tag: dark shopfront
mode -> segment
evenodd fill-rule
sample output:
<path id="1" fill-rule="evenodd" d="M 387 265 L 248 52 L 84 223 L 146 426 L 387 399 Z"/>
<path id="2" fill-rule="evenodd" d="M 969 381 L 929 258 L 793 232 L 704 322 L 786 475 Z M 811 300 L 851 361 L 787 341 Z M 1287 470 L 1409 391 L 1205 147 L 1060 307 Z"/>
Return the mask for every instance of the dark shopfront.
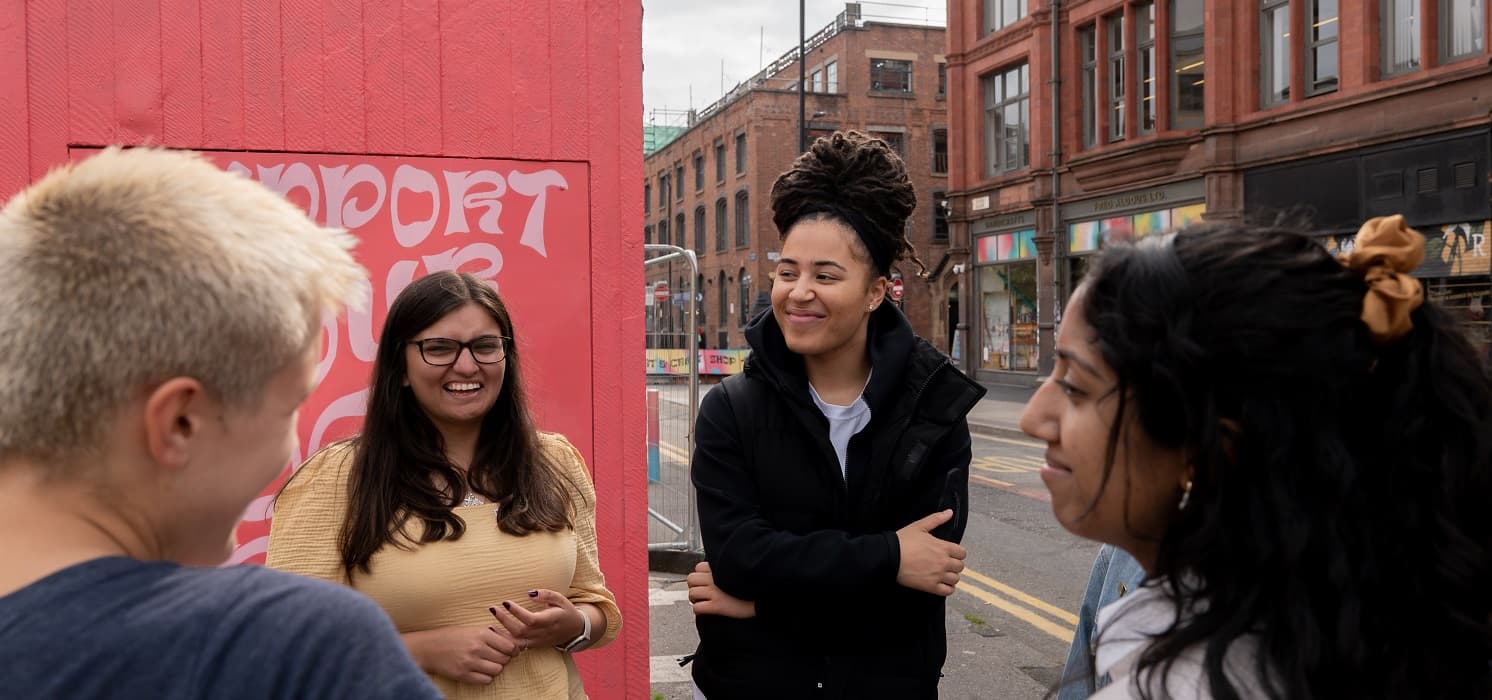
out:
<path id="1" fill-rule="evenodd" d="M 1257 215 L 1285 212 L 1310 223 L 1324 245 L 1335 253 L 1351 247 L 1353 237 L 1361 223 L 1369 218 L 1400 213 L 1426 237 L 1426 259 L 1415 274 L 1425 286 L 1426 297 L 1455 315 L 1483 357 L 1492 358 L 1492 237 L 1492 194 L 1489 190 L 1488 168 L 1492 155 L 1492 141 L 1486 128 L 1419 138 L 1252 171 L 1245 173 L 1245 203 Z"/>

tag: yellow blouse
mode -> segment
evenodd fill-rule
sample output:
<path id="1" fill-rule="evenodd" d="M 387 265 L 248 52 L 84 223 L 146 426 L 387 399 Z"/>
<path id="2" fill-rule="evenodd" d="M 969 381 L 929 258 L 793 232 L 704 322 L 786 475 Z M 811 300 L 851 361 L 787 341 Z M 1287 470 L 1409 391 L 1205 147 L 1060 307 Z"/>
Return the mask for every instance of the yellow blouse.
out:
<path id="1" fill-rule="evenodd" d="M 608 620 L 605 628 L 592 631 L 595 649 L 618 636 L 621 614 L 598 566 L 595 524 L 595 495 L 591 479 L 577 450 L 562 435 L 541 433 L 540 444 L 581 492 L 571 494 L 573 530 L 516 537 L 498 530 L 493 504 L 457 507 L 453 511 L 468 524 L 463 538 L 420 545 L 407 539 L 408 548 L 385 546 L 370 559 L 370 573 L 357 575 L 350 585 L 375 601 L 387 612 L 401 633 L 458 625 L 500 626 L 487 609 L 506 600 L 538 612 L 544 606 L 531 602 L 526 591 L 543 588 L 565 593 L 572 602 L 596 604 Z M 338 540 L 347 507 L 348 478 L 354 451 L 349 442 L 326 447 L 306 462 L 276 501 L 267 559 L 269 567 L 349 585 L 342 568 Z M 580 700 L 586 696 L 571 655 L 553 648 L 533 648 L 519 655 L 489 686 L 462 684 L 432 674 L 431 678 L 449 699 Z"/>

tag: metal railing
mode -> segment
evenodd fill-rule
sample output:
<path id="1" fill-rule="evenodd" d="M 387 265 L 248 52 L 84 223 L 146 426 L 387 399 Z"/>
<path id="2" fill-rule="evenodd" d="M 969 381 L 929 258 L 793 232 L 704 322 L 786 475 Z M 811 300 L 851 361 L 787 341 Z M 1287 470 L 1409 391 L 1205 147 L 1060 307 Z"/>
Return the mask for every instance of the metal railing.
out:
<path id="1" fill-rule="evenodd" d="M 697 331 L 687 331 L 684 349 L 652 347 L 676 343 L 659 343 L 660 335 L 649 335 L 649 349 L 668 350 L 683 357 L 664 359 L 659 352 L 662 366 L 654 367 L 654 357 L 649 357 L 647 388 L 648 437 L 647 441 L 649 537 L 649 552 L 672 552 L 702 555 L 694 490 L 691 481 L 690 462 L 693 451 L 693 429 L 699 401 L 699 337 Z M 645 259 L 645 269 L 683 260 L 688 266 L 688 274 L 684 276 L 687 293 L 681 297 L 687 309 L 686 329 L 698 329 L 698 262 L 694 251 L 673 245 L 649 244 L 644 246 L 645 253 L 662 255 Z M 679 378 L 685 379 L 684 387 L 680 387 Z"/>

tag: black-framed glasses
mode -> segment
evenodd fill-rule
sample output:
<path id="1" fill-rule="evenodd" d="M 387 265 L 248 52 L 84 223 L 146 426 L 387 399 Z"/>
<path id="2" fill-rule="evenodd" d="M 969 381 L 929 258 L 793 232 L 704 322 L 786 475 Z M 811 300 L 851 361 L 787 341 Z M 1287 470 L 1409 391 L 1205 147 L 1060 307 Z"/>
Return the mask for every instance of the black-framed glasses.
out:
<path id="1" fill-rule="evenodd" d="M 487 334 L 465 342 L 447 338 L 431 338 L 411 340 L 406 343 L 417 346 L 423 360 L 431 366 L 448 366 L 455 363 L 463 350 L 469 349 L 473 359 L 479 364 L 495 364 L 504 361 L 511 338 Z"/>

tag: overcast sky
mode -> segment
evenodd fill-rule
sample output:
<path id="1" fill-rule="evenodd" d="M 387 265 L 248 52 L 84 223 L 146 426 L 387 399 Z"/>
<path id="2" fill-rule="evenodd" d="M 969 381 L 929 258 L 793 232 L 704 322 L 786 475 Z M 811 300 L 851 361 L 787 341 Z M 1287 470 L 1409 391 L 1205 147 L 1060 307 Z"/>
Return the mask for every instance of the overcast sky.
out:
<path id="1" fill-rule="evenodd" d="M 722 95 L 722 61 L 726 91 L 797 45 L 799 28 L 798 1 L 789 0 L 643 0 L 644 123 L 650 123 L 656 112 L 656 124 L 683 124 L 682 117 L 664 114 L 661 110 L 703 109 Z M 862 13 L 867 20 L 944 23 L 946 12 L 945 0 L 890 0 L 886 3 L 862 2 Z M 843 0 L 805 0 L 806 33 L 809 37 L 833 21 L 845 7 Z"/>

